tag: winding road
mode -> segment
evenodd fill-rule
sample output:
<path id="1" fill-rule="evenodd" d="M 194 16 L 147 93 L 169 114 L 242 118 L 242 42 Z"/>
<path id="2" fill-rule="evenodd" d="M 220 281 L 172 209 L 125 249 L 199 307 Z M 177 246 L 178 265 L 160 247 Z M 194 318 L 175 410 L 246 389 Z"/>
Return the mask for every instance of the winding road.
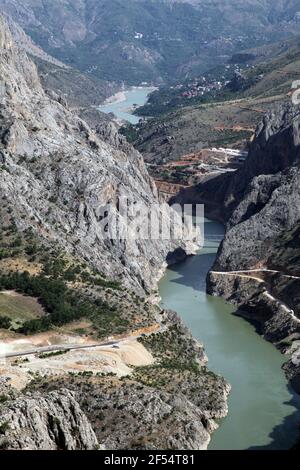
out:
<path id="1" fill-rule="evenodd" d="M 296 280 L 296 279 L 300 280 L 299 276 L 288 275 L 276 270 L 272 270 L 265 268 L 257 269 L 230 271 L 227 272 L 223 271 L 211 271 L 212 274 L 239 277 L 245 278 L 252 279 L 260 283 L 265 284 L 265 280 L 250 274 L 259 273 L 264 273 L 279 274 L 283 277 L 290 279 Z M 266 288 L 263 293 L 268 299 L 278 303 L 292 318 L 295 322 L 300 324 L 300 319 L 296 315 L 293 309 L 292 309 L 282 301 L 272 295 Z"/>
<path id="2" fill-rule="evenodd" d="M 121 342 L 127 339 L 123 339 L 119 341 L 112 341 L 104 343 L 86 344 L 85 345 L 81 344 L 54 345 L 36 348 L 28 350 L 9 352 L 11 353 L 0 354 L 0 359 L 7 358 L 11 358 L 32 355 L 46 353 L 48 352 L 65 351 L 65 352 L 73 350 L 93 348 L 100 347 L 105 347 L 117 345 Z"/>
<path id="3" fill-rule="evenodd" d="M 28 350 L 7 352 L 0 354 L 0 359 L 4 359 L 32 355 L 41 354 L 49 352 L 54 352 L 59 351 L 66 352 L 74 350 L 108 347 L 117 347 L 124 342 L 131 340 L 135 340 L 142 337 L 157 333 L 164 329 L 160 325 L 158 329 L 156 324 L 154 327 L 157 328 L 147 332 L 143 333 L 135 334 L 122 338 L 118 340 L 114 340 L 97 343 L 85 344 L 66 344 L 52 345 L 41 347 L 33 348 Z M 2 343 L 2 352 L 6 343 Z"/>
<path id="4" fill-rule="evenodd" d="M 285 274 L 280 271 L 276 270 L 271 270 L 266 268 L 263 268 L 259 269 L 242 270 L 230 271 L 226 271 L 228 272 L 223 271 L 217 272 L 219 271 L 210 271 L 214 274 L 231 275 L 240 275 L 238 274 L 244 275 L 251 278 L 259 279 L 252 276 L 247 276 L 248 273 L 264 273 L 279 274 L 283 277 L 293 279 L 300 279 L 300 277 L 298 276 L 289 275 Z"/>

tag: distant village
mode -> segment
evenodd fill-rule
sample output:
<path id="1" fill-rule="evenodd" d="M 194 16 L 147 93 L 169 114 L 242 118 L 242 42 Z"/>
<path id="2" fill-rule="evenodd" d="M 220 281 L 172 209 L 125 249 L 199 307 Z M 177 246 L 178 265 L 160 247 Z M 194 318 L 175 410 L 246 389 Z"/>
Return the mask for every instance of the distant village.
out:
<path id="1" fill-rule="evenodd" d="M 213 92 L 219 91 L 225 88 L 231 81 L 233 76 L 241 73 L 246 69 L 254 67 L 248 64 L 245 64 L 241 67 L 236 64 L 232 65 L 226 65 L 223 74 L 219 74 L 217 78 L 209 75 L 205 76 L 198 77 L 194 79 L 187 83 L 180 83 L 176 85 L 170 87 L 171 90 L 176 90 L 180 92 L 181 89 L 182 91 L 180 94 L 182 98 L 187 99 L 191 99 L 204 96 Z"/>

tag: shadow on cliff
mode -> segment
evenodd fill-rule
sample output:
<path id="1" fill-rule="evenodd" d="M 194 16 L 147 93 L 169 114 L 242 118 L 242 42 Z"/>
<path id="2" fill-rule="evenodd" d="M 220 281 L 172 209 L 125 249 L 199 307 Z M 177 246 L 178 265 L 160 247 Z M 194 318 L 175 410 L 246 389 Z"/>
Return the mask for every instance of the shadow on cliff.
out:
<path id="1" fill-rule="evenodd" d="M 195 290 L 201 292 L 206 292 L 206 276 L 208 272 L 212 266 L 214 262 L 215 257 L 215 253 L 205 253 L 187 258 L 185 261 L 169 266 L 169 270 L 174 272 L 180 275 L 180 277 L 171 281 L 171 283 L 179 284 L 184 286 L 191 287 Z"/>
<path id="2" fill-rule="evenodd" d="M 273 429 L 269 436 L 272 440 L 268 445 L 262 446 L 252 446 L 246 450 L 286 450 L 294 448 L 300 442 L 300 396 L 295 393 L 291 388 L 292 387 L 287 387 L 292 396 L 291 400 L 285 403 L 286 405 L 291 406 L 298 409 L 294 411 L 289 415 L 284 418 L 284 420 Z M 298 436 L 296 435 L 298 428 Z"/>

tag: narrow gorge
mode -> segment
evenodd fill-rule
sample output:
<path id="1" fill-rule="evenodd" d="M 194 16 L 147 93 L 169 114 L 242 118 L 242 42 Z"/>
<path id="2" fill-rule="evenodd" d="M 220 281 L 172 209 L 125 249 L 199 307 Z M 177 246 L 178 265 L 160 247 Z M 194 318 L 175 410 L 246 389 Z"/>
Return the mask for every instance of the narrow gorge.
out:
<path id="1" fill-rule="evenodd" d="M 211 271 L 213 264 L 217 262 L 219 244 L 225 236 L 223 225 L 206 219 L 205 224 L 205 246 L 198 254 L 170 267 L 160 283 L 160 294 L 162 298 L 162 306 L 177 311 L 184 322 L 190 329 L 194 337 L 204 343 L 210 363 L 217 372 L 226 377 L 232 387 L 229 397 L 229 412 L 226 419 L 221 420 L 219 429 L 213 434 L 212 440 L 208 448 L 212 450 L 240 449 L 287 449 L 292 447 L 299 437 L 300 407 L 300 397 L 289 388 L 288 381 L 282 368 L 287 358 L 257 334 L 256 323 L 252 326 L 243 319 L 235 315 L 236 309 L 235 305 L 231 305 L 232 298 L 225 296 L 225 301 L 222 300 L 222 292 L 212 290 L 207 294 L 206 277 L 220 284 L 225 282 L 223 272 Z M 253 277 L 253 290 L 257 289 L 257 283 L 264 284 L 260 275 L 268 275 L 268 271 L 252 269 L 247 272 L 227 272 L 228 283 L 232 283 L 229 290 L 234 293 L 237 278 L 243 279 L 249 288 Z M 207 213 L 211 216 L 212 208 L 220 212 L 219 220 L 223 221 L 224 208 L 219 201 L 213 201 L 221 177 L 218 178 L 213 191 L 207 193 L 204 201 L 210 201 L 211 206 L 206 204 Z M 204 202 L 202 198 L 197 199 L 197 192 L 203 191 L 203 185 L 183 191 L 175 201 L 194 203 L 194 201 Z M 273 299 L 274 308 L 279 309 L 278 316 L 284 323 L 287 313 L 286 308 Z M 265 300 L 272 302 L 269 293 L 264 292 Z M 270 270 L 270 276 L 277 273 Z M 214 179 L 209 184 L 213 187 Z M 226 181 L 229 176 L 222 177 Z"/>
<path id="2" fill-rule="evenodd" d="M 300 211 L 299 204 L 299 107 L 288 104 L 276 106 L 258 126 L 246 163 L 235 173 L 210 178 L 195 187 L 182 190 L 176 200 L 182 202 L 192 202 L 205 203 L 207 216 L 226 224 L 224 239 L 221 244 L 214 263 L 207 276 L 207 293 L 213 296 L 220 296 L 233 305 L 239 315 L 247 319 L 265 339 L 273 343 L 282 353 L 286 354 L 283 368 L 290 383 L 295 391 L 300 392 L 300 365 L 299 256 L 300 243 L 299 236 Z"/>
<path id="3" fill-rule="evenodd" d="M 88 0 L 43 2 L 0 0 L 0 90 L 0 450 L 62 450 L 143 451 L 254 450 L 288 450 L 299 446 L 300 389 L 300 105 L 292 105 L 285 83 L 275 81 L 274 96 L 249 95 L 273 72 L 271 61 L 262 70 L 259 60 L 279 50 L 282 55 L 273 75 L 292 76 L 286 65 L 290 36 L 297 33 L 300 15 L 294 0 L 285 12 L 280 1 L 271 15 L 271 1 L 260 3 L 259 15 L 250 0 L 242 15 L 242 2 L 230 2 L 225 14 L 223 2 L 136 0 L 126 3 Z M 199 231 L 189 225 L 185 232 L 176 231 L 187 221 L 171 204 L 205 205 L 203 248 Z M 255 55 L 241 49 L 255 45 Z M 244 31 L 244 21 L 253 19 L 248 29 Z M 293 56 L 293 68 L 298 60 L 298 51 Z M 149 224 L 158 230 L 149 235 Z M 274 45 L 275 40 L 287 41 L 282 45 Z"/>

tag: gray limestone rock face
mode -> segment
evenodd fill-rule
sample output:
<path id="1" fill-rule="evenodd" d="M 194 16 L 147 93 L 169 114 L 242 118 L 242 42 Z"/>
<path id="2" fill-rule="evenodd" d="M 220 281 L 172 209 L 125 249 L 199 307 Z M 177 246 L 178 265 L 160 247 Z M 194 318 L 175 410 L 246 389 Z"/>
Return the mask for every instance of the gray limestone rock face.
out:
<path id="1" fill-rule="evenodd" d="M 214 295 L 220 295 L 236 305 L 240 313 L 258 324 L 262 334 L 285 352 L 290 352 L 293 356 L 284 367 L 294 387 L 299 390 L 299 367 L 300 305 L 299 289 L 300 285 L 300 165 L 299 128 L 299 107 L 286 105 L 277 107 L 267 115 L 258 127 L 249 157 L 243 167 L 227 181 L 227 189 L 223 193 L 227 221 L 225 237 L 220 247 L 216 261 L 207 279 L 208 292 Z"/>
<path id="2" fill-rule="evenodd" d="M 29 60 L 25 52 L 14 45 L 7 23 L 0 19 L 0 87 L 1 117 L 0 150 L 7 153 L 0 174 L 0 197 L 13 208 L 13 215 L 19 229 L 24 230 L 31 227 L 36 235 L 45 241 L 54 242 L 65 250 L 84 259 L 97 270 L 112 278 L 117 279 L 140 293 L 152 290 L 161 274 L 168 255 L 180 247 L 189 255 L 196 250 L 195 240 L 160 239 L 137 237 L 122 239 L 103 236 L 103 213 L 107 205 L 111 206 L 111 217 L 116 217 L 121 226 L 125 221 L 119 210 L 120 199 L 126 198 L 132 207 L 142 204 L 148 209 L 154 208 L 155 215 L 160 216 L 163 225 L 167 226 L 174 214 L 167 204 L 158 209 L 158 194 L 154 183 L 149 176 L 141 155 L 119 137 L 115 128 L 109 123 L 97 122 L 89 116 L 91 127 L 67 107 L 63 99 L 52 92 L 45 93 L 41 85 L 35 65 Z M 134 215 L 128 221 L 133 221 Z"/>
<path id="3" fill-rule="evenodd" d="M 260 265 L 271 265 L 275 241 L 286 232 L 290 231 L 300 223 L 300 167 L 293 167 L 283 173 L 272 175 L 262 175 L 254 178 L 249 185 L 244 197 L 235 210 L 227 226 L 227 231 L 217 260 L 215 264 L 215 269 L 234 270 L 255 268 Z"/>
<path id="4" fill-rule="evenodd" d="M 23 396 L 13 401 L 9 401 L 0 411 L 0 427 L 1 431 L 0 442 L 1 448 L 15 450 L 19 449 L 26 450 L 93 450 L 98 448 L 98 442 L 94 432 L 87 418 L 81 409 L 75 398 L 75 394 L 67 390 L 62 390 L 58 392 L 52 392 L 47 395 L 36 394 L 31 396 Z"/>

